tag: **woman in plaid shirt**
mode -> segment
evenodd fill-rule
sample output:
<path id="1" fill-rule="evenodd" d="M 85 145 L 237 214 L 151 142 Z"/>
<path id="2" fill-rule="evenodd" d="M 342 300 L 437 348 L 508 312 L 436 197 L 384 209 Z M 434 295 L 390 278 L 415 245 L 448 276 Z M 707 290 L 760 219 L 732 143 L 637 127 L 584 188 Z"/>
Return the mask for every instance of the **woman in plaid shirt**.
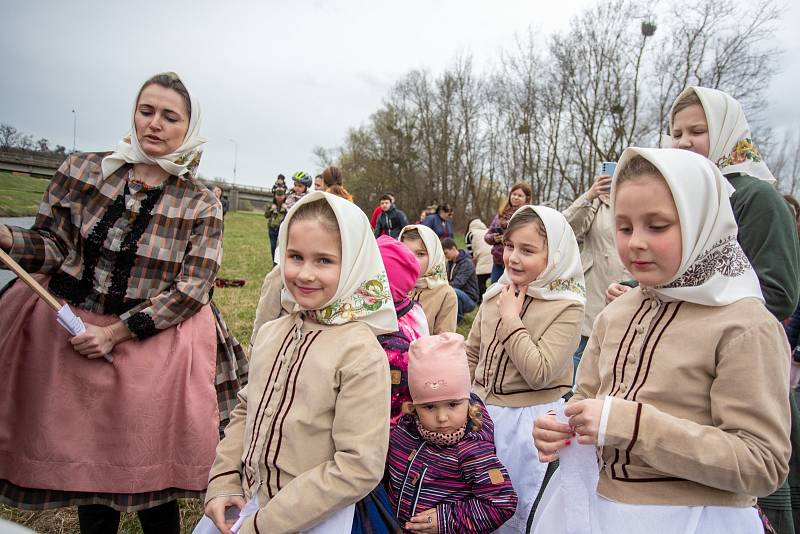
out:
<path id="1" fill-rule="evenodd" d="M 209 299 L 222 256 L 222 207 L 210 191 L 193 178 L 201 155 L 200 108 L 176 74 L 164 72 L 147 81 L 137 95 L 131 133 L 122 139 L 115 152 L 74 154 L 58 169 L 45 194 L 34 225 L 30 230 L 0 225 L 0 246 L 76 311 L 86 325 L 87 333 L 71 338 L 56 325 L 55 316 L 24 284 L 14 284 L 3 294 L 0 309 L 0 363 L 6 371 L 0 377 L 0 502 L 28 510 L 77 505 L 82 532 L 116 532 L 120 511 L 138 511 L 144 532 L 178 533 L 180 524 L 176 498 L 199 497 L 204 490 L 220 432 L 247 370 L 243 354 Z M 100 356 L 113 352 L 113 365 Z"/>

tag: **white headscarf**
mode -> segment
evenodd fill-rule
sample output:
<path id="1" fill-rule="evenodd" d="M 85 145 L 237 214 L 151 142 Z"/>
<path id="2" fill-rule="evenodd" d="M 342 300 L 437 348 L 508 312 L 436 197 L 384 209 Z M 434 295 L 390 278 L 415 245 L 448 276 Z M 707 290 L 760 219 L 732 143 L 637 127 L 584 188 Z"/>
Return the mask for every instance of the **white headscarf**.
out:
<path id="1" fill-rule="evenodd" d="M 361 210 L 354 204 L 335 195 L 316 190 L 304 196 L 290 209 L 280 227 L 278 241 L 279 265 L 285 266 L 284 254 L 287 248 L 288 232 L 293 216 L 302 206 L 315 202 L 327 202 L 334 211 L 339 225 L 342 249 L 341 272 L 336 294 L 320 309 L 315 311 L 317 321 L 323 324 L 336 325 L 356 321 L 362 322 L 369 326 L 376 335 L 393 332 L 398 329 L 397 319 L 386 273 L 369 221 Z M 281 273 L 284 287 L 281 296 L 283 307 L 291 307 L 293 312 L 300 311 L 300 307 L 286 288 L 285 274 L 282 267 Z"/>
<path id="2" fill-rule="evenodd" d="M 673 104 L 670 114 L 670 130 L 672 130 L 672 119 L 675 105 L 688 94 L 695 93 L 700 100 L 707 119 L 709 139 L 709 159 L 716 164 L 724 174 L 742 172 L 773 184 L 776 180 L 763 160 L 755 144 L 741 104 L 731 96 L 719 90 L 696 86 L 690 86 L 683 90 Z"/>
<path id="3" fill-rule="evenodd" d="M 682 240 L 682 255 L 680 267 L 674 277 L 665 285 L 650 289 L 666 300 L 681 300 L 709 306 L 723 306 L 748 297 L 763 299 L 757 276 L 737 240 L 738 229 L 729 199 L 733 189 L 717 167 L 709 160 L 691 151 L 671 149 L 627 148 L 623 153 L 612 181 L 612 209 L 619 173 L 633 157 L 639 155 L 651 162 L 663 175 L 675 201 L 680 221 Z"/>
<path id="4" fill-rule="evenodd" d="M 188 173 L 190 177 L 193 177 L 199 164 L 202 151 L 200 147 L 207 140 L 199 135 L 201 123 L 201 111 L 199 103 L 190 91 L 191 114 L 187 131 L 182 144 L 173 153 L 157 157 L 151 157 L 144 152 L 138 142 L 135 125 L 135 116 L 138 99 L 134 101 L 130 132 L 123 137 L 112 154 L 104 158 L 101 164 L 103 178 L 107 177 L 126 163 L 134 164 L 139 163 L 157 165 L 171 175 L 178 176 Z"/>
<path id="5" fill-rule="evenodd" d="M 528 284 L 526 293 L 531 297 L 546 300 L 573 300 L 585 305 L 586 301 L 586 291 L 579 249 L 573 230 L 562 214 L 558 211 L 544 206 L 525 205 L 519 208 L 512 216 L 509 222 L 529 210 L 535 212 L 543 221 L 547 235 L 548 257 L 546 268 L 535 280 Z M 503 287 L 511 283 L 505 271 L 500 279 L 487 290 L 483 301 L 487 301 L 499 294 Z"/>
<path id="6" fill-rule="evenodd" d="M 421 275 L 416 284 L 416 288 L 433 288 L 439 286 L 449 284 L 446 271 L 446 258 L 444 254 L 440 239 L 432 229 L 424 225 L 408 225 L 403 228 L 398 237 L 401 242 L 404 233 L 413 229 L 418 231 L 427 250 L 429 259 L 427 271 Z"/>

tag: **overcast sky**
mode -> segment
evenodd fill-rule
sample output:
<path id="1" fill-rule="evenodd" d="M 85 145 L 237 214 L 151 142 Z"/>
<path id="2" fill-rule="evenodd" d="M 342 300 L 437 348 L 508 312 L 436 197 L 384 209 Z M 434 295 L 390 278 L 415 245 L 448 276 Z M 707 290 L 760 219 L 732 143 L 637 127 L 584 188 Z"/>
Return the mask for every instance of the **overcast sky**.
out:
<path id="1" fill-rule="evenodd" d="M 77 146 L 79 150 L 109 150 L 130 127 L 132 101 L 142 81 L 158 71 L 176 70 L 201 102 L 204 118 L 202 133 L 208 140 L 200 171 L 203 175 L 232 177 L 235 139 L 238 145 L 237 182 L 263 186 L 271 185 L 278 171 L 288 175 L 301 168 L 312 174 L 318 172 L 311 152 L 314 146 L 333 147 L 342 143 L 347 127 L 362 125 L 379 106 L 389 87 L 412 68 L 426 68 L 437 74 L 462 53 L 472 52 L 479 69 L 496 58 L 501 49 L 512 46 L 515 33 L 524 33 L 531 24 L 539 33 L 548 34 L 567 28 L 570 18 L 594 2 L 590 0 L 409 0 L 394 2 L 376 0 L 196 1 L 146 1 L 94 0 L 70 1 L 0 0 L 0 120 L 26 133 L 72 148 L 74 108 L 77 112 Z M 783 70 L 770 89 L 772 116 L 776 125 L 800 124 L 800 108 L 797 97 L 800 77 L 800 2 L 792 0 L 775 39 L 788 52 L 782 59 Z"/>

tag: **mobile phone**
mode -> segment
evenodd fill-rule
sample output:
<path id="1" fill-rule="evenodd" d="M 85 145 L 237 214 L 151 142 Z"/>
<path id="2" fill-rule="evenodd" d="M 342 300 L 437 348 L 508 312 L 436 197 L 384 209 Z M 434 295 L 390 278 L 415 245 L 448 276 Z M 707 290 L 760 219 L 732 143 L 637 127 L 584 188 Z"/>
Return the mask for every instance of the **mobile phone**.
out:
<path id="1" fill-rule="evenodd" d="M 603 175 L 613 176 L 618 162 L 609 161 L 605 161 L 607 162 L 602 162 L 600 174 Z"/>

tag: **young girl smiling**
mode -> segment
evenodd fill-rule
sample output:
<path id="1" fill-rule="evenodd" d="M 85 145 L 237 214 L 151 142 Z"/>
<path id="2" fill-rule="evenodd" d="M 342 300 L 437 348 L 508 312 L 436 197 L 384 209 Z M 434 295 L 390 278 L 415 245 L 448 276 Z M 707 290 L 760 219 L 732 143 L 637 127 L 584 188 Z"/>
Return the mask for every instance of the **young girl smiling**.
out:
<path id="1" fill-rule="evenodd" d="M 593 532 L 642 533 L 659 524 L 659 533 L 700 533 L 755 534 L 764 530 L 754 507 L 756 496 L 769 494 L 780 485 L 789 469 L 788 345 L 780 325 L 764 306 L 758 279 L 737 241 L 737 228 L 728 198 L 731 188 L 711 161 L 688 151 L 628 148 L 624 153 L 611 184 L 617 247 L 622 262 L 640 284 L 605 308 L 598 316 L 577 376 L 577 390 L 565 409 L 570 424 L 559 424 L 550 414 L 537 418 L 533 436 L 542 461 L 550 462 L 576 433 L 579 442 L 599 445 L 602 464 L 596 496 L 590 504 Z M 551 482 L 536 513 L 533 532 L 564 533 L 564 498 L 560 484 Z"/>
<path id="2" fill-rule="evenodd" d="M 365 496 L 381 481 L 388 444 L 390 385 L 387 357 L 374 336 L 399 329 L 383 263 L 366 217 L 356 205 L 331 194 L 316 191 L 302 198 L 288 213 L 279 234 L 280 265 L 284 286 L 284 301 L 293 303 L 290 314 L 263 325 L 257 332 L 252 353 L 250 383 L 243 390 L 212 467 L 206 498 L 206 513 L 222 533 L 229 534 L 230 526 L 225 519 L 225 508 L 243 508 L 246 499 L 255 512 L 244 520 L 239 533 L 350 532 L 354 503 Z"/>
<path id="3" fill-rule="evenodd" d="M 507 468 L 519 498 L 516 514 L 497 532 L 526 532 L 528 516 L 545 474 L 545 466 L 538 462 L 529 432 L 534 418 L 562 404 L 561 397 L 572 389 L 572 355 L 578 344 L 585 303 L 585 290 L 578 246 L 571 228 L 561 213 L 551 208 L 527 205 L 519 208 L 511 218 L 503 236 L 505 271 L 497 283 L 488 289 L 469 335 L 467 349 L 474 391 L 483 399 L 494 422 L 498 457 Z"/>

